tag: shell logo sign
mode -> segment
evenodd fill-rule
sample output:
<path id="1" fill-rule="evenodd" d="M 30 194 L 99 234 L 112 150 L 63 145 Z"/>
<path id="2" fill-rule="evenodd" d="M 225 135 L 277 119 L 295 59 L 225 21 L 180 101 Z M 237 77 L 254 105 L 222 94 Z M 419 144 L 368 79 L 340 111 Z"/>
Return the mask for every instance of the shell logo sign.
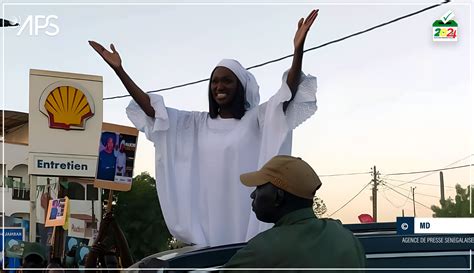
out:
<path id="1" fill-rule="evenodd" d="M 28 131 L 28 174 L 33 175 L 60 176 L 73 177 L 96 178 L 98 151 L 98 141 L 101 137 L 103 110 L 103 78 L 99 76 L 65 72 L 30 69 L 29 78 L 29 114 Z"/>
<path id="2" fill-rule="evenodd" d="M 60 82 L 48 87 L 41 95 L 39 108 L 41 112 L 47 116 L 49 121 L 49 128 L 69 130 L 84 130 L 87 119 L 88 119 L 94 115 L 94 104 L 92 99 L 85 89 L 71 83 Z"/>

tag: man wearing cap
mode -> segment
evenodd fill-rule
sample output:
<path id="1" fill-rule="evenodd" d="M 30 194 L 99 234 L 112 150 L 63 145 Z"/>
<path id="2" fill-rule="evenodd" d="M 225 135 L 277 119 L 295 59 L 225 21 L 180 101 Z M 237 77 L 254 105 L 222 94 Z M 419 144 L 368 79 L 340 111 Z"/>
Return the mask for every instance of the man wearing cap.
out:
<path id="1" fill-rule="evenodd" d="M 312 209 L 312 200 L 316 191 L 321 185 L 321 181 L 310 165 L 301 159 L 290 156 L 281 155 L 272 158 L 259 171 L 243 174 L 239 177 L 244 185 L 257 188 L 251 193 L 252 208 L 259 220 L 268 223 L 276 223 L 272 228 L 257 235 L 249 241 L 247 245 L 235 254 L 224 267 L 226 268 L 365 268 L 365 253 L 358 239 L 337 220 L 327 219 L 318 219 Z"/>

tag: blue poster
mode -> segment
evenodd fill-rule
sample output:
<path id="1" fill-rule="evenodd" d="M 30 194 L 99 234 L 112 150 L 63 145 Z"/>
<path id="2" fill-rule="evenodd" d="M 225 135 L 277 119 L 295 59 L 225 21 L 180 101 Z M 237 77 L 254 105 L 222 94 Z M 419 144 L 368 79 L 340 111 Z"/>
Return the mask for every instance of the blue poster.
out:
<path id="1" fill-rule="evenodd" d="M 21 259 L 23 252 L 23 246 L 22 248 L 24 237 L 24 228 L 20 227 L 6 227 L 2 229 L 0 233 L 2 237 L 0 241 L 1 241 L 1 259 L 5 256 L 5 261 L 1 260 L 1 263 L 5 268 L 19 268 Z"/>

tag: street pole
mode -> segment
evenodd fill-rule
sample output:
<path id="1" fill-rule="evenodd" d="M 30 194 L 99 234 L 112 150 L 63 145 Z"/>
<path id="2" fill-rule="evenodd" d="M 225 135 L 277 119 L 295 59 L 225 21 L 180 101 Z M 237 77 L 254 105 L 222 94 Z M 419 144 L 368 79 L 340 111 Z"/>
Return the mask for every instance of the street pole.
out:
<path id="1" fill-rule="evenodd" d="M 30 186 L 30 220 L 29 218 L 30 223 L 29 228 L 30 228 L 29 233 L 29 241 L 32 242 L 36 242 L 36 225 L 37 221 L 36 212 L 36 198 L 37 180 L 37 176 L 33 175 L 29 175 L 30 179 L 29 178 Z"/>
<path id="2" fill-rule="evenodd" d="M 52 257 L 56 258 L 60 258 L 63 257 L 64 248 L 65 234 L 64 229 L 61 227 L 55 227 L 53 230 L 54 241 L 52 242 L 53 246 L 53 252 Z M 60 180 L 62 179 L 58 179 L 58 199 L 66 197 L 66 189 L 62 187 Z M 67 212 L 67 211 L 63 212 L 66 216 Z"/>
<path id="3" fill-rule="evenodd" d="M 440 192 L 441 200 L 445 200 L 444 184 L 444 180 L 443 173 L 441 170 L 440 175 Z"/>
<path id="4" fill-rule="evenodd" d="M 415 196 L 414 194 L 416 187 L 412 187 L 411 190 L 412 188 L 412 193 L 413 207 L 413 211 L 414 217 L 416 217 L 416 213 L 415 200 Z"/>
<path id="5" fill-rule="evenodd" d="M 373 181 L 372 179 L 373 184 L 372 193 L 373 211 L 373 216 L 374 222 L 377 222 L 377 184 L 378 186 L 377 175 L 376 167 L 374 164 L 373 171 Z"/>

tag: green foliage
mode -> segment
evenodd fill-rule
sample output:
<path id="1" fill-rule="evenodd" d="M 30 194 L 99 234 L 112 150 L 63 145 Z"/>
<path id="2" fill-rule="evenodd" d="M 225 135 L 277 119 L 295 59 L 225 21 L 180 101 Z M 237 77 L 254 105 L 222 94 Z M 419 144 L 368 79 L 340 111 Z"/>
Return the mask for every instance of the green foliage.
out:
<path id="1" fill-rule="evenodd" d="M 168 242 L 171 236 L 167 228 L 162 214 L 157 195 L 155 183 L 155 179 L 145 172 L 133 178 L 132 189 L 127 192 L 119 192 L 116 196 L 116 202 L 114 206 L 115 216 L 127 239 L 131 253 L 135 261 L 139 260 L 149 255 L 163 251 L 168 249 Z"/>
<path id="2" fill-rule="evenodd" d="M 458 183 L 455 188 L 456 188 L 456 195 L 454 200 L 450 197 L 446 200 L 440 200 L 440 207 L 434 205 L 430 207 L 434 213 L 432 217 L 474 217 L 474 213 L 470 213 L 470 187 L 465 188 L 467 189 L 462 188 Z M 472 211 L 474 212 L 474 203 L 473 201 Z"/>

